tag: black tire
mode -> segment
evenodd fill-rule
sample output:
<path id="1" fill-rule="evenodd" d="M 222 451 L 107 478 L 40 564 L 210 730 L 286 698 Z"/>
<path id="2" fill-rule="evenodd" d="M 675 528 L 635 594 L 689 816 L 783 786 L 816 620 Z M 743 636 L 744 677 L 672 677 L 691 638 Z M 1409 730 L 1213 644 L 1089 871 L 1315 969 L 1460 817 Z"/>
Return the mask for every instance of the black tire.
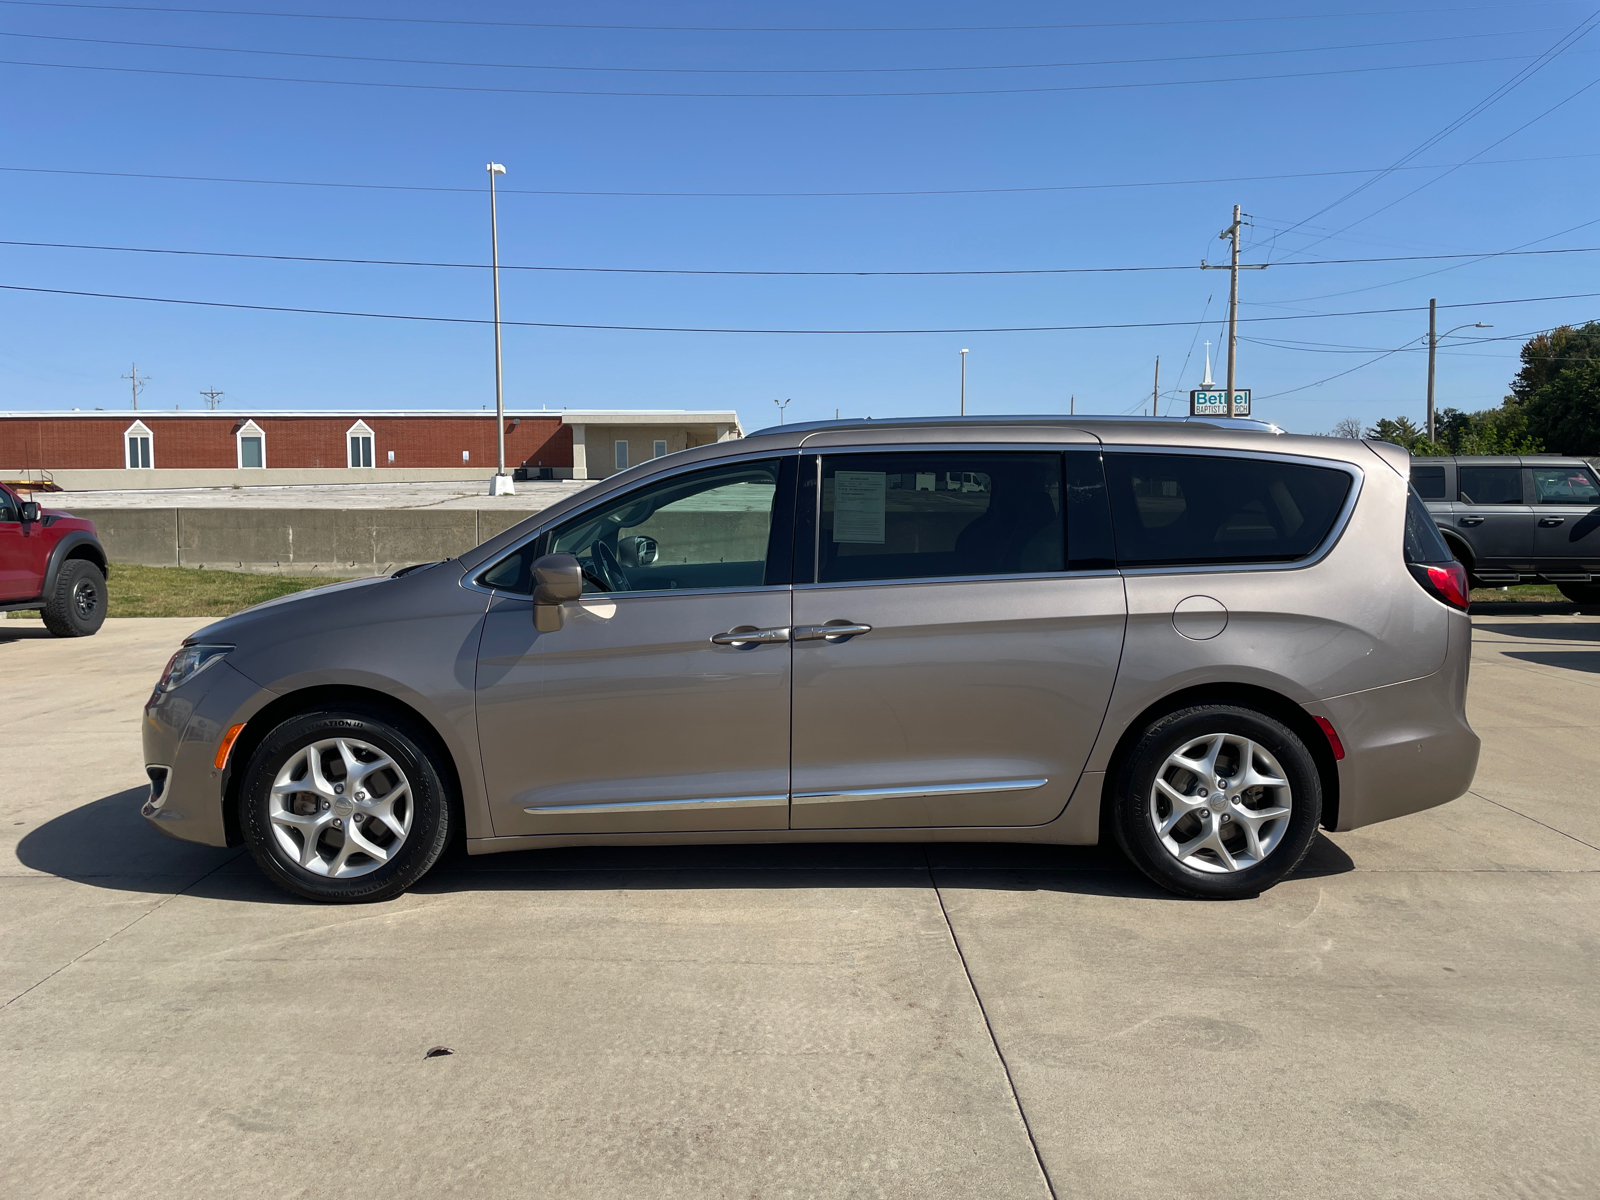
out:
<path id="1" fill-rule="evenodd" d="M 1563 582 L 1556 585 L 1560 591 L 1570 602 L 1585 606 L 1600 605 L 1600 583 L 1587 583 Z"/>
<path id="2" fill-rule="evenodd" d="M 83 559 L 70 559 L 61 565 L 51 594 L 42 613 L 44 623 L 49 632 L 58 637 L 79 637 L 93 635 L 102 627 L 107 611 L 107 588 L 105 575 L 94 562 Z"/>
<path id="3" fill-rule="evenodd" d="M 261 870 L 281 887 L 301 898 L 333 904 L 385 901 L 404 893 L 434 866 L 452 836 L 454 808 L 431 736 L 393 713 L 352 706 L 313 709 L 282 722 L 266 736 L 251 755 L 240 792 L 240 823 L 247 845 Z M 338 739 L 365 745 L 391 760 L 397 774 L 381 768 L 372 776 L 392 795 L 401 781 L 410 786 L 408 796 L 395 803 L 409 825 L 400 838 L 376 820 L 378 813 L 362 811 L 356 799 L 364 794 L 358 788 L 344 797 L 345 766 L 335 750 L 317 752 L 325 779 L 340 793 L 305 817 L 307 822 L 325 819 L 328 823 L 313 833 L 313 858 L 321 870 L 302 865 L 306 836 L 297 828 L 273 822 L 273 781 L 309 747 Z M 362 873 L 342 878 L 326 874 L 329 859 L 336 861 L 345 843 L 344 821 L 375 845 L 386 837 L 394 839 L 386 862 L 353 850 L 345 867 Z M 304 806 L 315 802 L 309 789 L 290 803 Z M 299 848 L 297 854 L 285 846 L 285 839 Z"/>
<path id="4" fill-rule="evenodd" d="M 1239 899 L 1255 896 L 1287 877 L 1299 866 L 1315 841 L 1321 818 L 1322 794 L 1320 777 L 1310 752 L 1295 732 L 1264 712 L 1239 706 L 1217 704 L 1188 707 L 1159 718 L 1148 727 L 1123 760 L 1117 772 L 1111 822 L 1116 841 L 1128 858 L 1155 883 L 1179 895 L 1208 899 Z M 1274 758 L 1289 789 L 1289 817 L 1262 824 L 1261 840 L 1273 843 L 1254 864 L 1226 872 L 1216 852 L 1202 849 L 1196 856 L 1202 865 L 1198 868 L 1180 860 L 1159 835 L 1151 816 L 1153 807 L 1160 820 L 1171 816 L 1171 801 L 1153 799 L 1157 773 L 1168 766 L 1169 757 L 1197 739 L 1217 734 L 1249 739 Z M 1243 828 L 1233 818 L 1210 815 L 1218 806 L 1203 810 L 1232 853 L 1245 857 Z M 1208 826 L 1192 815 L 1171 830 L 1183 850 Z M 1224 757 L 1234 756 L 1218 773 L 1225 778 L 1236 776 L 1238 751 L 1224 748 Z M 1264 791 L 1252 798 L 1249 807 L 1282 806 Z"/>

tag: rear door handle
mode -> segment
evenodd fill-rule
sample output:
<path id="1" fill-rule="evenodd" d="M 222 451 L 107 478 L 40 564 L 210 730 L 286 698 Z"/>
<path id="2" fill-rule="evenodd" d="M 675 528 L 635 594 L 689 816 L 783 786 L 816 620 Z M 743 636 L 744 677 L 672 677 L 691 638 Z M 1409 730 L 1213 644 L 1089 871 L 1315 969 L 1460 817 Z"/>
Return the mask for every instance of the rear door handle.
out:
<path id="1" fill-rule="evenodd" d="M 793 640 L 798 641 L 824 639 L 831 642 L 842 642 L 852 637 L 872 632 L 873 627 L 866 624 L 854 624 L 840 621 L 822 625 L 793 627 Z"/>
<path id="2" fill-rule="evenodd" d="M 1483 523 L 1485 517 L 1479 516 L 1467 516 L 1460 519 L 1459 524 L 1463 526 L 1475 526 Z"/>
<path id="3" fill-rule="evenodd" d="M 1564 521 L 1564 517 L 1545 517 L 1540 519 L 1538 523 L 1542 527 L 1553 527 L 1560 526 Z"/>
<path id="4" fill-rule="evenodd" d="M 709 639 L 714 644 L 740 647 L 748 645 L 786 642 L 790 640 L 790 629 L 786 627 L 760 628 L 748 626 L 739 626 L 727 632 L 713 635 Z"/>

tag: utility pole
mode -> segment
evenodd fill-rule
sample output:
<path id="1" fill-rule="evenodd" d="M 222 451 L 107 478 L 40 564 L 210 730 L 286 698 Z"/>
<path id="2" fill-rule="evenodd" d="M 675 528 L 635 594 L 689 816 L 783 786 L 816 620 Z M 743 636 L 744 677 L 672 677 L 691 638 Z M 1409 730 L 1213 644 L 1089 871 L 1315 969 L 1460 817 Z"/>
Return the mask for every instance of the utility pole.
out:
<path id="1" fill-rule="evenodd" d="M 132 398 L 132 409 L 137 412 L 139 395 L 148 381 L 148 377 L 142 377 L 138 375 L 136 363 L 130 366 L 130 374 L 119 377 L 130 381 Z"/>
<path id="2" fill-rule="evenodd" d="M 1151 416 L 1158 416 L 1159 388 L 1159 367 L 1160 359 L 1158 354 L 1155 359 L 1155 365 L 1154 380 L 1152 394 L 1152 407 Z"/>
<path id="3" fill-rule="evenodd" d="M 200 392 L 201 396 L 207 399 L 209 409 L 213 411 L 217 409 L 219 401 L 226 394 L 213 387 L 209 390 Z"/>
<path id="4" fill-rule="evenodd" d="M 960 384 L 960 415 L 964 416 L 965 412 L 965 369 L 966 357 L 970 350 L 964 348 L 959 351 L 961 367 Z"/>
<path id="5" fill-rule="evenodd" d="M 497 470 L 490 489 L 490 495 L 513 495 L 514 487 L 505 467 L 505 417 L 503 397 L 502 352 L 499 284 L 498 275 L 497 223 L 495 184 L 495 176 L 506 173 L 503 165 L 491 162 L 487 166 L 491 206 L 491 241 L 496 399 L 497 429 Z"/>
<path id="6" fill-rule="evenodd" d="M 1235 404 L 1237 344 L 1238 272 L 1242 269 L 1265 269 L 1268 264 L 1247 264 L 1242 267 L 1239 261 L 1240 251 L 1240 232 L 1243 224 L 1241 206 L 1233 205 L 1233 222 L 1218 235 L 1220 240 L 1230 240 L 1230 265 L 1225 268 L 1202 261 L 1202 269 L 1228 269 L 1230 273 L 1229 323 L 1226 368 L 1227 412 L 1228 417 L 1236 417 Z"/>
<path id="7" fill-rule="evenodd" d="M 1426 416 L 1426 436 L 1430 442 L 1436 441 L 1435 392 L 1435 363 L 1437 347 L 1441 340 L 1465 328 L 1493 328 L 1492 324 L 1479 323 L 1466 324 L 1453 328 L 1442 335 L 1436 334 L 1436 320 L 1437 300 L 1431 297 L 1429 305 L 1428 360 Z"/>

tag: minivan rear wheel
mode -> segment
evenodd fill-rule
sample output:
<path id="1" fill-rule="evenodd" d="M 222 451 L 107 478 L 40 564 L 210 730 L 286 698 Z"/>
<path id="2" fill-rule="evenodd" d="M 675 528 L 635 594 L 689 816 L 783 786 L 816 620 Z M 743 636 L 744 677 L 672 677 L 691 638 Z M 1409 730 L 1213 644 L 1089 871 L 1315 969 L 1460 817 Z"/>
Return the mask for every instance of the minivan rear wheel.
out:
<path id="1" fill-rule="evenodd" d="M 1313 844 L 1321 817 L 1321 787 L 1316 765 L 1302 740 L 1282 722 L 1257 710 L 1231 705 L 1200 705 L 1164 715 L 1147 728 L 1125 758 L 1117 774 L 1112 825 L 1119 847 L 1150 879 L 1172 892 L 1197 898 L 1236 899 L 1257 895 L 1296 870 Z"/>
<path id="2" fill-rule="evenodd" d="M 267 876 L 293 894 L 311 900 L 341 903 L 381 901 L 400 895 L 437 862 L 451 835 L 451 808 L 430 737 L 395 715 L 353 707 L 317 709 L 288 719 L 269 732 L 250 757 L 240 794 L 241 829 L 254 859 Z"/>

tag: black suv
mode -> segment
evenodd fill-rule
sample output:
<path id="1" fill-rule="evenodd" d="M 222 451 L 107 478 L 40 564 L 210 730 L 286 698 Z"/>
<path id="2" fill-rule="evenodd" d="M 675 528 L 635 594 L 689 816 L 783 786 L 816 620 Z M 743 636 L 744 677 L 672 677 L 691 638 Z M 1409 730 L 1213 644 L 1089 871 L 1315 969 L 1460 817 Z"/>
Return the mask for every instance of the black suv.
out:
<path id="1" fill-rule="evenodd" d="M 1593 468 L 1583 459 L 1552 456 L 1414 458 L 1410 478 L 1456 557 L 1467 568 L 1474 586 L 1503 586 L 1533 580 L 1549 581 L 1577 604 L 1600 603 L 1600 488 Z"/>

